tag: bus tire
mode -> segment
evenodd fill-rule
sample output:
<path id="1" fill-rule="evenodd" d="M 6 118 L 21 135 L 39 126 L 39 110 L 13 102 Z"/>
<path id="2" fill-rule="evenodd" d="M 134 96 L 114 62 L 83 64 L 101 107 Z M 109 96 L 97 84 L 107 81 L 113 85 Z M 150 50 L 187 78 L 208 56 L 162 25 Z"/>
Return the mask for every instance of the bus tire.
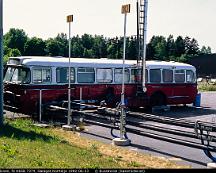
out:
<path id="1" fill-rule="evenodd" d="M 157 92 L 153 94 L 150 99 L 150 105 L 151 107 L 155 106 L 159 106 L 166 105 L 166 98 L 164 94 L 160 92 Z"/>

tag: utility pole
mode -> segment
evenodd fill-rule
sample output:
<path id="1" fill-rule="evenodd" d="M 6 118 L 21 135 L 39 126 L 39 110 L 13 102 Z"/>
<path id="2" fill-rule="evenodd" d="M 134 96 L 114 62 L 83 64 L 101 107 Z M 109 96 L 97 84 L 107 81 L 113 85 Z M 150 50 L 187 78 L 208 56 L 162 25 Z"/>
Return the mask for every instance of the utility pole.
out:
<path id="1" fill-rule="evenodd" d="M 0 0 L 0 126 L 3 125 L 3 0 Z"/>
<path id="2" fill-rule="evenodd" d="M 142 69 L 143 67 L 142 72 L 142 84 L 143 92 L 146 92 L 147 91 L 146 86 L 146 70 L 145 72 L 146 68 L 146 49 L 147 33 L 147 16 L 148 4 L 148 0 L 144 0 L 144 19 L 143 34 L 143 54 Z"/>
<path id="3" fill-rule="evenodd" d="M 142 88 L 143 92 L 146 92 L 146 70 L 146 49 L 147 31 L 147 16 L 148 4 L 148 0 L 137 0 L 137 37 L 138 41 L 137 46 L 138 44 L 138 50 L 137 65 L 142 67 Z"/>

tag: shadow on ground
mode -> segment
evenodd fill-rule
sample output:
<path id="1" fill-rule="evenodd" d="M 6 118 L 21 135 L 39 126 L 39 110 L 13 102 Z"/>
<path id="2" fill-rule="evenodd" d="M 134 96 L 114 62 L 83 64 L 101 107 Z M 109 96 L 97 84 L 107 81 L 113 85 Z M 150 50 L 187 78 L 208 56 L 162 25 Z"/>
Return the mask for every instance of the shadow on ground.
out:
<path id="1" fill-rule="evenodd" d="M 34 130 L 26 131 L 16 128 L 8 124 L 6 124 L 0 127 L 0 137 L 6 137 L 15 139 L 20 140 L 42 140 L 46 142 L 50 142 L 55 139 L 51 136 L 46 135 L 41 132 L 38 132 L 38 133 L 35 131 Z"/>

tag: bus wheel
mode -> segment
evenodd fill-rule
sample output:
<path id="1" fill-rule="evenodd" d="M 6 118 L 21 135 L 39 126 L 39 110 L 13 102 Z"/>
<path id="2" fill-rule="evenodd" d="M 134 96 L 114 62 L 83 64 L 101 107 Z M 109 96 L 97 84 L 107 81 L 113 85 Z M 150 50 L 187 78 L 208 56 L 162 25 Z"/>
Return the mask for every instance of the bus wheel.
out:
<path id="1" fill-rule="evenodd" d="M 161 93 L 156 93 L 152 95 L 150 99 L 150 104 L 152 107 L 155 106 L 159 106 L 166 105 L 166 100 L 165 96 Z"/>

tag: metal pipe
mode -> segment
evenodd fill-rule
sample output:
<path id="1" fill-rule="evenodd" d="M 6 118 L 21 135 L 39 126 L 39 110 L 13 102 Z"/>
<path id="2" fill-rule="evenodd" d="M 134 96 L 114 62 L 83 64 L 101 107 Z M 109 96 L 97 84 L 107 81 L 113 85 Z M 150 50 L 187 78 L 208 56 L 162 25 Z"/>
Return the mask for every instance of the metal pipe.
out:
<path id="1" fill-rule="evenodd" d="M 125 80 L 125 64 L 126 48 L 126 29 L 127 17 L 127 13 L 125 13 L 124 16 L 124 36 L 123 51 L 123 58 L 122 73 L 122 86 L 121 101 L 121 105 L 123 106 L 125 105 L 124 101 L 125 87 L 125 82 L 124 84 Z"/>
<path id="2" fill-rule="evenodd" d="M 42 120 L 42 90 L 40 90 L 39 93 L 39 122 L 43 121 Z"/>
<path id="3" fill-rule="evenodd" d="M 69 68 L 68 73 L 69 73 L 68 77 L 69 75 L 68 84 L 68 112 L 67 125 L 70 125 L 71 117 L 71 59 L 70 61 L 71 55 L 71 37 L 70 39 L 71 33 L 71 22 L 69 22 Z"/>
<path id="4" fill-rule="evenodd" d="M 82 101 L 82 87 L 80 87 L 80 110 L 82 110 L 82 105 L 81 107 Z"/>
<path id="5" fill-rule="evenodd" d="M 124 131 L 125 127 L 124 128 L 125 120 L 125 100 L 124 102 L 125 98 L 125 64 L 126 48 L 126 33 L 127 17 L 127 13 L 125 13 L 124 16 L 124 37 L 123 52 L 123 61 L 122 76 L 122 86 L 121 101 L 121 110 L 120 125 L 120 137 L 122 140 L 124 135 L 125 129 Z"/>
<path id="6" fill-rule="evenodd" d="M 0 126 L 3 125 L 3 0 L 0 0 Z"/>

